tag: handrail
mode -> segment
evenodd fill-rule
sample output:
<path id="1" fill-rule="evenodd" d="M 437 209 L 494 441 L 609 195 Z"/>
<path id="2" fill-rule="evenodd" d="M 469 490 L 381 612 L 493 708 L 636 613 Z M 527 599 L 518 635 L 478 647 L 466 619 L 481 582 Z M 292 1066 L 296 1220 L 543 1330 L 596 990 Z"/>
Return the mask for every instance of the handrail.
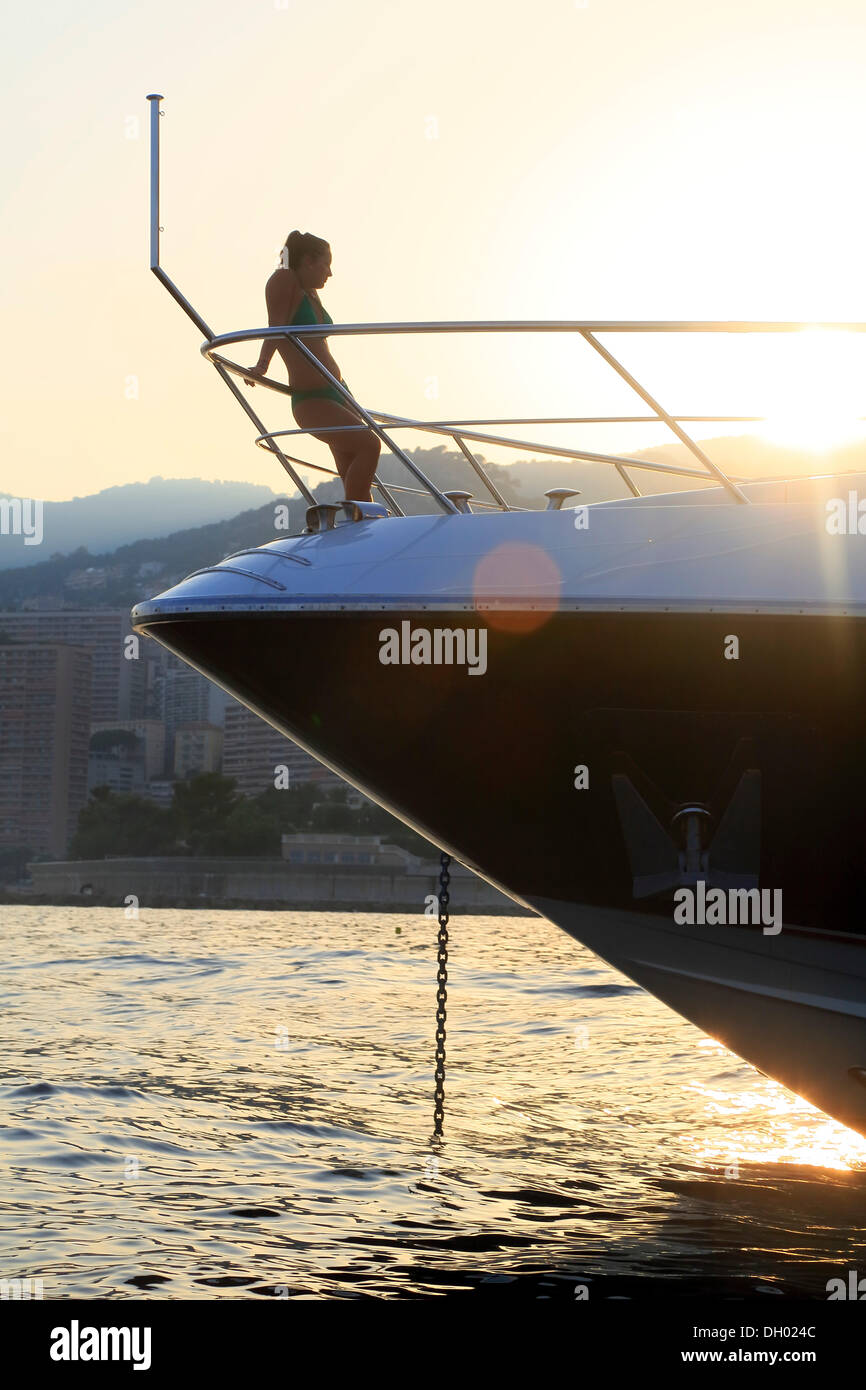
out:
<path id="1" fill-rule="evenodd" d="M 460 438 L 502 446 L 511 446 L 525 451 L 529 449 L 554 456 L 578 460 L 617 463 L 624 466 L 694 478 L 709 481 L 707 473 L 698 469 L 686 468 L 636 457 L 597 453 L 589 450 L 572 449 L 519 439 L 459 430 Z M 405 417 L 395 417 L 376 411 L 370 411 L 377 418 L 383 418 L 391 429 L 400 428 L 417 429 L 454 437 L 456 422 L 441 422 L 437 424 Z M 311 431 L 299 428 L 273 431 L 259 437 L 254 442 L 261 447 L 267 447 L 266 440 L 281 437 L 306 434 Z M 315 427 L 317 433 L 340 433 L 344 431 L 357 431 L 358 425 Z M 545 425 L 555 422 L 541 417 L 526 423 Z M 728 474 L 730 481 L 745 482 L 743 478 Z"/>
<path id="2" fill-rule="evenodd" d="M 201 347 L 202 354 L 225 372 L 249 377 L 249 369 L 222 355 L 221 349 L 249 341 L 283 340 L 291 343 L 388 446 L 441 505 L 446 501 L 439 490 L 381 428 L 383 422 L 391 429 L 410 428 L 450 436 L 503 511 L 511 508 L 465 445 L 467 440 L 571 459 L 612 464 L 634 497 L 642 495 L 628 470 L 635 468 L 717 482 L 739 503 L 749 504 L 738 480 L 715 464 L 683 427 L 683 423 L 753 421 L 765 418 L 758 416 L 680 416 L 668 412 L 594 335 L 601 332 L 793 332 L 808 328 L 840 328 L 839 324 L 819 323 L 723 321 L 715 322 L 667 321 L 508 320 L 504 321 L 432 321 L 400 323 L 277 325 L 262 329 L 242 330 L 209 338 Z M 570 423 L 597 423 L 656 422 L 666 425 L 702 466 L 696 470 L 633 457 L 575 448 L 565 448 L 466 429 L 466 421 L 423 421 L 364 408 L 301 339 L 351 335 L 466 332 L 572 332 L 584 339 L 654 412 L 648 416 L 575 417 Z M 308 434 L 314 431 L 300 428 L 293 430 L 261 431 L 254 442 L 261 447 L 275 449 L 275 440 L 295 434 Z M 538 417 L 521 421 L 492 420 L 489 424 L 553 424 L 567 421 Z M 264 376 L 256 383 L 290 396 L 293 389 Z M 318 427 L 316 434 L 358 429 L 358 425 Z M 377 476 L 374 482 L 396 510 L 396 503 Z M 854 331 L 866 331 L 866 323 L 844 325 Z"/>
<path id="3" fill-rule="evenodd" d="M 250 329 L 217 336 L 211 341 L 213 347 L 292 332 L 305 336 L 323 336 L 363 334 L 387 334 L 426 332 L 624 332 L 788 333 L 810 330 L 866 332 L 866 322 L 842 321 L 704 321 L 582 320 L 463 320 L 457 321 L 383 322 L 340 324 L 310 324 Z"/>
<path id="4" fill-rule="evenodd" d="M 256 444 L 272 452 L 311 506 L 316 499 L 294 466 L 330 473 L 335 471 L 287 455 L 276 441 L 292 434 L 329 433 L 365 428 L 375 433 L 444 512 L 458 515 L 460 511 L 386 431 L 410 428 L 450 436 L 500 509 L 513 510 L 466 445 L 469 440 L 567 458 L 612 464 L 633 495 L 641 496 L 629 470 L 640 469 L 717 482 L 738 503 L 749 504 L 736 479 L 717 466 L 683 427 L 684 423 L 754 422 L 766 417 L 675 415 L 665 409 L 595 335 L 623 333 L 793 333 L 809 330 L 866 332 L 866 323 L 835 321 L 740 321 L 518 320 L 286 325 L 216 335 L 160 265 L 159 175 L 161 96 L 152 92 L 147 98 L 150 103 L 150 269 L 206 338 L 201 350 L 257 429 Z M 569 333 L 582 338 L 649 407 L 651 415 L 464 421 L 422 421 L 364 408 L 317 357 L 304 339 L 342 336 L 477 332 L 488 333 Z M 268 431 L 232 377 L 250 377 L 249 369 L 223 356 L 221 350 L 229 345 L 276 339 L 290 343 L 358 415 L 362 424 L 308 429 Z M 479 431 L 479 426 L 624 423 L 663 423 L 695 457 L 701 468 L 684 468 L 629 456 L 542 444 Z M 418 494 L 418 490 L 385 483 L 376 476 L 372 481 L 395 514 L 403 514 L 391 490 Z M 291 397 L 292 388 L 267 377 L 255 378 L 258 385 Z"/>
<path id="5" fill-rule="evenodd" d="M 717 466 L 682 426 L 683 422 L 756 421 L 764 416 L 677 416 L 667 411 L 594 335 L 599 332 L 797 332 L 808 328 L 835 329 L 866 333 L 866 324 L 725 321 L 717 323 L 667 322 L 557 321 L 532 321 L 446 322 L 280 325 L 219 335 L 202 344 L 202 354 L 227 372 L 249 377 L 249 369 L 222 355 L 220 349 L 243 342 L 282 339 L 292 344 L 405 464 L 440 505 L 446 500 L 438 489 L 380 427 L 383 421 L 390 429 L 409 428 L 451 436 L 501 509 L 511 509 L 465 445 L 466 439 L 560 457 L 612 464 L 634 496 L 641 495 L 628 470 L 635 468 L 717 482 L 739 503 L 749 503 L 737 480 Z M 364 408 L 312 352 L 302 338 L 376 334 L 490 332 L 549 332 L 577 332 L 655 412 L 647 417 L 575 417 L 574 423 L 622 423 L 639 421 L 664 423 L 696 458 L 702 468 L 689 469 L 638 458 L 574 448 L 565 448 L 467 429 L 463 421 L 424 421 Z M 261 431 L 255 441 L 258 446 L 273 449 L 278 438 L 314 431 L 300 428 L 293 430 Z M 521 421 L 492 420 L 489 424 L 524 423 L 537 425 L 564 423 L 553 418 L 537 418 Z M 291 395 L 293 389 L 266 378 L 257 378 L 257 384 Z M 317 434 L 359 429 L 359 425 L 316 427 Z M 394 502 L 378 478 L 374 481 L 390 502 Z"/>

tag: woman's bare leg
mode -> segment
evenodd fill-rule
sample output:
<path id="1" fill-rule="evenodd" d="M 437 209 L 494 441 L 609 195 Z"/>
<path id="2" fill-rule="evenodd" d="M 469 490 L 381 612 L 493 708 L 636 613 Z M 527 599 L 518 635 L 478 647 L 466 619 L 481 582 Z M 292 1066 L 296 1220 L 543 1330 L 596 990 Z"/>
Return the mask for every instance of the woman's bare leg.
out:
<path id="1" fill-rule="evenodd" d="M 337 470 L 344 485 L 346 500 L 371 501 L 371 484 L 377 468 L 381 447 L 378 437 L 364 425 L 357 426 L 358 417 L 354 413 L 332 401 L 320 398 L 293 403 L 293 413 L 300 427 L 311 432 L 315 437 L 329 446 L 334 457 Z M 327 427 L 351 425 L 355 425 L 356 429 L 327 432 Z"/>
<path id="2" fill-rule="evenodd" d="M 362 501 L 372 501 L 371 486 L 378 464 L 381 446 L 379 438 L 368 430 L 357 446 L 344 479 L 345 490 L 347 499 Z"/>

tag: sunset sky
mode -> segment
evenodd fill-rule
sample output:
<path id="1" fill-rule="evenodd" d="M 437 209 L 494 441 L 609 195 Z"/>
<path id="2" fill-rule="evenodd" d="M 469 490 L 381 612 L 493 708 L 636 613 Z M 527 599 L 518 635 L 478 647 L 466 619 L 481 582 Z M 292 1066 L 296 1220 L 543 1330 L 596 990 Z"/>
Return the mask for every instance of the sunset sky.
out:
<path id="1" fill-rule="evenodd" d="M 57 500 L 152 476 L 245 479 L 281 486 L 282 474 L 253 444 L 250 425 L 198 351 L 201 337 L 148 272 L 148 91 L 164 92 L 162 221 L 164 267 L 218 332 L 265 324 L 263 286 L 289 229 L 311 230 L 332 243 L 334 275 L 321 298 L 336 321 L 528 318 L 866 320 L 863 266 L 866 26 L 864 0 L 652 0 L 536 0 L 442 0 L 435 5 L 356 0 L 83 1 L 75 6 L 47 0 L 6 14 L 0 64 L 3 113 L 3 462 L 0 491 Z M 349 384 L 367 405 L 413 415 L 644 413 L 640 402 L 612 384 L 588 347 L 565 339 L 331 342 Z M 671 409 L 692 413 L 757 409 L 755 357 L 741 338 L 721 344 L 608 339 L 611 348 Z M 286 402 L 257 389 L 251 397 L 274 429 L 293 425 Z M 620 450 L 663 441 L 663 431 L 604 435 Z M 866 336 L 851 344 L 857 364 L 844 381 L 857 394 Z M 771 404 L 785 415 L 778 368 L 767 367 Z M 845 348 L 820 351 L 838 383 Z"/>

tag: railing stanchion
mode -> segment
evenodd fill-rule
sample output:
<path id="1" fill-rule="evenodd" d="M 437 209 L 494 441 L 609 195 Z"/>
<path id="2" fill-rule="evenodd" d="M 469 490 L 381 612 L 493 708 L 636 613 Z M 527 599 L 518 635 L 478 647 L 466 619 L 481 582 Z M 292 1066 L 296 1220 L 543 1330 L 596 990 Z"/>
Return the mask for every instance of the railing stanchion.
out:
<path id="1" fill-rule="evenodd" d="M 213 363 L 216 370 L 261 435 L 267 438 L 267 444 L 308 504 L 317 505 L 315 497 L 280 449 L 269 436 L 263 423 L 249 404 L 226 370 L 221 364 Z"/>
<path id="2" fill-rule="evenodd" d="M 640 491 L 628 473 L 624 465 L 616 461 L 614 466 L 633 496 L 637 497 L 641 496 Z"/>
<path id="3" fill-rule="evenodd" d="M 692 453 L 701 461 L 712 476 L 733 495 L 737 502 L 747 504 L 749 500 L 735 483 L 730 480 L 712 461 L 680 426 L 663 408 L 636 380 L 618 360 L 593 336 L 592 332 L 584 330 L 580 334 L 639 395 Z"/>
<path id="4" fill-rule="evenodd" d="M 472 453 L 467 447 L 462 436 L 455 432 L 451 437 L 461 450 L 474 471 L 484 484 L 499 506 L 506 511 L 510 509 L 507 502 L 495 485 L 480 466 Z"/>

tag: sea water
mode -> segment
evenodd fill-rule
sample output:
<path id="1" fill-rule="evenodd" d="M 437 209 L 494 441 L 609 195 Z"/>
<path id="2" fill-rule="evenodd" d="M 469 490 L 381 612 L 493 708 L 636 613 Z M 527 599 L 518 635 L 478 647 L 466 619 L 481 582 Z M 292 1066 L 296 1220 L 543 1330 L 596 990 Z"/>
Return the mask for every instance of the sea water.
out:
<path id="1" fill-rule="evenodd" d="M 450 946 L 445 1129 L 440 1142 L 432 1135 L 436 919 L 421 913 L 200 911 L 0 907 L 3 931 L 0 1073 L 0 1293 L 62 1298 L 526 1297 L 564 1299 L 722 1294 L 768 1300 L 783 1294 L 826 1298 L 827 1281 L 866 1267 L 861 1215 L 866 1197 L 866 1142 L 743 1063 L 540 918 L 461 916 L 455 901 Z"/>

